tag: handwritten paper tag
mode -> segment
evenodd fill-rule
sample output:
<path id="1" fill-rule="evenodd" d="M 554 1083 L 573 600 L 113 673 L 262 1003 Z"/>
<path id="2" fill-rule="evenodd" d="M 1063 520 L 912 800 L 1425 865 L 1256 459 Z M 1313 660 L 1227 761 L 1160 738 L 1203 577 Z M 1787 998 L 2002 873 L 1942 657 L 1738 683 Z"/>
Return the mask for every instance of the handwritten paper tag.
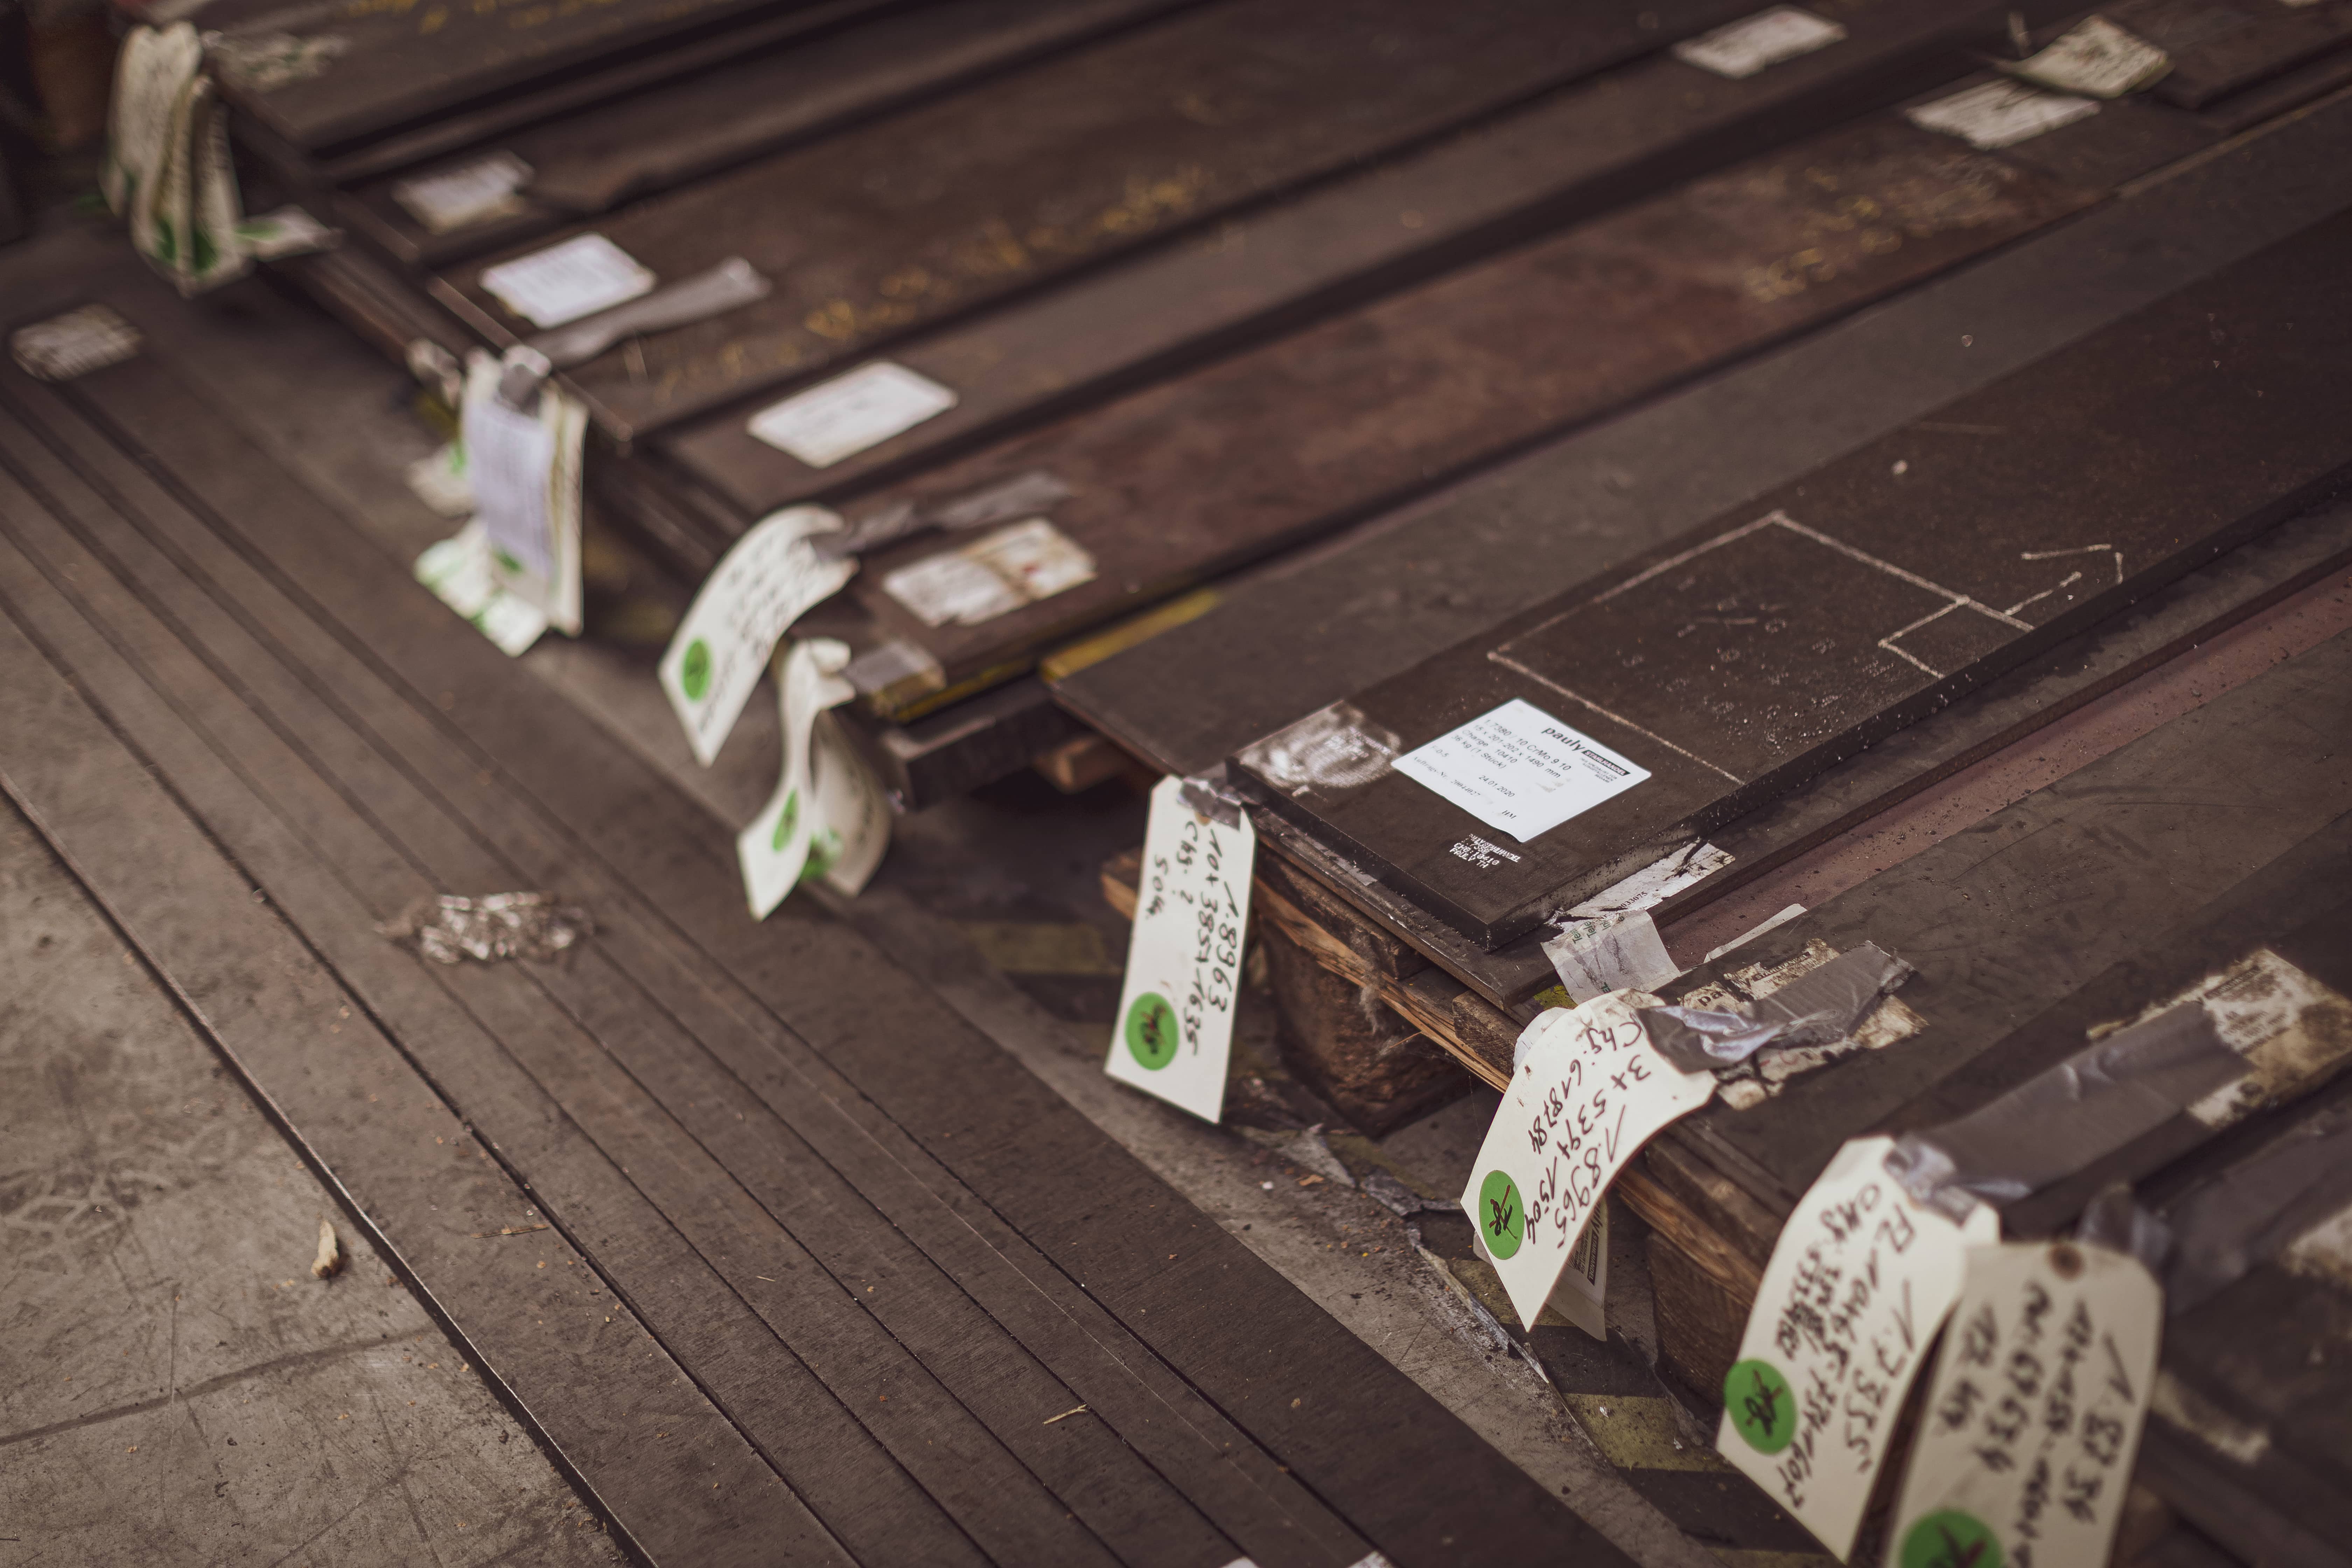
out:
<path id="1" fill-rule="evenodd" d="M 750 420 L 747 429 L 756 439 L 782 450 L 812 468 L 824 468 L 869 448 L 952 407 L 958 400 L 955 392 L 896 363 L 877 360 L 766 407 Z"/>
<path id="2" fill-rule="evenodd" d="M 1198 815 L 1181 798 L 1181 780 L 1167 776 L 1152 791 L 1139 896 L 1114 1038 L 1106 1062 L 1108 1075 L 1213 1122 L 1221 1117 L 1243 957 L 1255 847 L 1255 832 L 1245 813 L 1231 827 Z"/>
<path id="3" fill-rule="evenodd" d="M 1481 820 L 1524 843 L 1651 777 L 1648 771 L 1524 700 L 1515 699 L 1395 760 L 1394 768 Z"/>
<path id="4" fill-rule="evenodd" d="M 466 472 L 478 520 L 488 540 L 496 585 L 539 610 L 556 628 L 576 636 L 581 626 L 581 459 L 586 423 L 583 405 L 551 385 L 541 387 L 532 410 L 517 410 L 499 398 L 500 364 L 478 351 L 469 357 L 460 418 Z"/>
<path id="5" fill-rule="evenodd" d="M 562 325 L 646 294 L 656 286 L 656 276 L 600 233 L 591 232 L 487 268 L 479 277 L 480 286 L 515 313 L 542 329 Z"/>
<path id="6" fill-rule="evenodd" d="M 838 515 L 819 507 L 796 507 L 776 512 L 754 526 L 731 548 L 699 590 L 660 662 L 657 675 L 699 763 L 708 767 L 718 755 L 779 639 L 807 609 L 837 591 L 856 571 L 856 560 L 823 561 L 814 552 L 812 537 L 842 528 Z"/>
<path id="7" fill-rule="evenodd" d="M 760 814 L 738 837 L 738 850 L 751 913 L 763 921 L 801 881 L 822 878 L 845 894 L 855 895 L 869 879 L 888 842 L 889 811 L 878 783 L 830 722 L 824 710 L 852 699 L 856 689 L 838 674 L 850 660 L 848 647 L 832 639 L 817 638 L 796 644 L 776 662 L 782 715 L 782 765 L 776 791 Z"/>
<path id="8" fill-rule="evenodd" d="M 2154 1381 L 2163 1319 L 2161 1287 L 2134 1258 L 2098 1247 L 2062 1242 L 1977 1246 L 1967 1252 L 1964 1285 L 1943 1343 L 1888 1540 L 1888 1568 L 2063 1568 L 2108 1561 Z"/>
<path id="9" fill-rule="evenodd" d="M 1796 7 L 1781 5 L 1675 45 L 1672 51 L 1675 58 L 1730 79 L 1745 79 L 1779 62 L 1818 50 L 1844 38 L 1848 33 L 1843 26 Z"/>
<path id="10" fill-rule="evenodd" d="M 1727 1383 L 1717 1447 L 1841 1559 L 1848 1556 L 1885 1460 L 1898 1414 L 1938 1328 L 1959 1293 L 1968 1246 L 1998 1241 L 1998 1216 L 1979 1205 L 1965 1227 L 1913 1201 L 1884 1166 L 1894 1140 L 1869 1136 L 1847 1142 L 1801 1199 L 1780 1235 Z"/>
<path id="11" fill-rule="evenodd" d="M 533 605 L 499 587 L 488 540 L 478 521 L 468 522 L 458 533 L 426 549 L 415 562 L 414 577 L 512 658 L 527 651 L 547 627 L 547 617 Z"/>
<path id="12" fill-rule="evenodd" d="M 1610 1184 L 1643 1144 L 1666 1124 L 1706 1101 L 1716 1087 L 1713 1075 L 1681 1073 L 1651 1046 L 1635 1009 L 1660 1005 L 1654 995 L 1622 990 L 1570 1009 L 1549 1009 L 1528 1026 L 1517 1070 L 1485 1140 L 1461 1199 L 1522 1323 L 1534 1324 L 1567 1268 L 1582 1233 Z"/>

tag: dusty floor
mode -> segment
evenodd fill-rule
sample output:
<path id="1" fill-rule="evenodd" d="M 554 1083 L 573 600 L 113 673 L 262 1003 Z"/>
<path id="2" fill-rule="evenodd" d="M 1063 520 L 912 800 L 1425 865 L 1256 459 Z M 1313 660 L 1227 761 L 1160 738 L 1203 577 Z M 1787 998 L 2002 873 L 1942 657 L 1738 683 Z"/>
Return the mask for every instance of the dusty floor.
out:
<path id="1" fill-rule="evenodd" d="M 466 1365 L 425 1306 L 346 1220 L 334 1197 L 14 807 L 0 808 L 0 1563 L 594 1564 L 620 1560 L 556 1467 Z M 323 1283 L 310 1275 L 321 1218 L 334 1223 L 345 1256 L 341 1271 Z"/>

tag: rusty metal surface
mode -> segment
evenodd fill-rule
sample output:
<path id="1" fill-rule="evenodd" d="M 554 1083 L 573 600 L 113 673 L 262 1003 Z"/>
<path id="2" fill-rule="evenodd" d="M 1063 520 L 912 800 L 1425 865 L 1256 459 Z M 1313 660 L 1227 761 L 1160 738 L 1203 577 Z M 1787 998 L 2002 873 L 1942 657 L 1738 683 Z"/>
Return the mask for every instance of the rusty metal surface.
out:
<path id="1" fill-rule="evenodd" d="M 442 266 L 682 184 L 975 77 L 1117 26 L 1192 4 L 1194 0 L 954 0 L 866 19 L 824 37 L 788 42 L 690 77 L 586 108 L 472 146 L 435 163 L 400 170 L 357 184 L 338 197 L 339 220 L 394 258 L 410 266 Z M 428 229 L 398 203 L 393 188 L 403 181 L 467 164 L 494 152 L 518 156 L 534 172 L 516 211 L 443 234 Z"/>
<path id="2" fill-rule="evenodd" d="M 655 47 L 686 34 L 800 7 L 787 0 L 606 0 L 592 5 L 565 0 L 331 0 L 325 4 L 210 7 L 200 19 L 233 41 L 284 36 L 318 46 L 317 68 L 286 80 L 223 81 L 229 102 L 293 144 L 315 152 L 371 135 L 627 51 Z"/>
<path id="3" fill-rule="evenodd" d="M 1844 40 L 1745 79 L 1725 79 L 1664 54 L 1628 63 L 1419 153 L 1331 182 L 1299 198 L 1238 219 L 1192 243 L 1179 244 L 893 346 L 889 357 L 955 390 L 956 407 L 820 470 L 756 439 L 747 428 L 756 403 L 723 410 L 664 432 L 653 444 L 751 518 L 793 502 L 849 496 L 1156 377 L 1264 341 L 1270 333 L 1391 290 L 1894 102 L 1965 71 L 2005 37 L 2006 4 L 1952 4 L 1950 0 L 1856 0 L 1831 9 L 1849 32 Z"/>
<path id="4" fill-rule="evenodd" d="M 2103 13 L 2122 26 L 2165 49 L 2172 57 L 2172 69 L 2152 90 L 2168 102 L 2195 109 L 2282 73 L 2352 38 L 2352 5 L 2343 0 L 2326 0 L 2292 8 L 2277 0 L 2122 0 Z"/>
<path id="5" fill-rule="evenodd" d="M 1492 458 L 1916 280 L 2087 205 L 2092 196 L 1885 116 L 1745 164 L 1024 437 L 877 497 L 874 506 L 940 500 L 1029 469 L 1048 469 L 1076 492 L 1052 510 L 1053 522 L 1096 558 L 1096 580 L 975 626 L 925 627 L 883 587 L 889 573 L 950 545 L 935 535 L 873 558 L 854 590 L 881 623 L 924 647 L 955 677 L 992 665 L 1213 573 L 1383 507 L 1434 477 Z"/>
<path id="6" fill-rule="evenodd" d="M 2348 321 L 2339 280 L 2352 247 L 2352 218 L 2338 215 L 1954 405 L 1937 420 L 2002 430 L 2003 441 L 1940 449 L 1877 442 L 1351 699 L 1360 726 L 1388 731 L 1400 755 L 1516 697 L 1559 716 L 1652 772 L 1648 781 L 1514 847 L 1517 862 L 1480 868 L 1449 851 L 1478 821 L 1412 780 L 1391 773 L 1291 795 L 1257 769 L 1284 811 L 1485 946 L 1497 945 L 1680 840 L 1788 792 L 1815 773 L 2307 504 L 2352 464 L 2352 440 L 2333 411 Z"/>
<path id="7" fill-rule="evenodd" d="M 1557 83 L 1615 63 L 1742 8 L 1725 0 L 1615 0 L 1565 9 L 1536 0 L 1492 0 L 1437 8 L 1405 0 L 1238 0 L 1203 8 L 1095 47 L 605 216 L 593 226 L 660 277 L 680 279 L 740 254 L 779 283 L 768 300 L 708 322 L 646 338 L 573 370 L 566 378 L 610 434 L 635 437 L 937 321 L 1499 110 Z M 478 265 L 436 278 L 435 294 L 495 342 L 524 329 L 478 285 Z"/>

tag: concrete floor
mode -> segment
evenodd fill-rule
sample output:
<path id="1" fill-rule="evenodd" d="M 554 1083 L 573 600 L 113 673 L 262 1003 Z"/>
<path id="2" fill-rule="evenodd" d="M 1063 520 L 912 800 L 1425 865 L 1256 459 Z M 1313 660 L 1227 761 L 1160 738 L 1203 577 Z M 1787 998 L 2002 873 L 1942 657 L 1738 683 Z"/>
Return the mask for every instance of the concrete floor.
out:
<path id="1" fill-rule="evenodd" d="M 0 801 L 0 1565 L 152 1563 L 589 1565 L 621 1558 L 556 1468 L 467 1367 L 418 1297 L 366 1244 L 288 1136 L 261 1110 L 15 806 Z M 325 1282 L 310 1277 L 321 1218 L 336 1226 L 345 1266 Z"/>

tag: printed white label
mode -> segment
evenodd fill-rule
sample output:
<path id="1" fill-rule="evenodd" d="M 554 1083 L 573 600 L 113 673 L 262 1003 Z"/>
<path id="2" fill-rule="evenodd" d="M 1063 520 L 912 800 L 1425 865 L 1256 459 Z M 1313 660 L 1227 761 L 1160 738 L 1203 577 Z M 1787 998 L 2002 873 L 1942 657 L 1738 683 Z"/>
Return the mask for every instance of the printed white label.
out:
<path id="1" fill-rule="evenodd" d="M 1943 1343 L 1888 1538 L 1888 1568 L 1941 1568 L 1944 1564 L 1997 1563 L 2005 1568 L 2061 1568 L 2108 1561 L 2154 1383 L 2162 1323 L 2162 1289 L 2136 1258 L 2074 1242 L 1977 1246 L 1968 1251 L 1964 1284 Z"/>
<path id="2" fill-rule="evenodd" d="M 1139 893 L 1118 1017 L 1106 1065 L 1108 1075 L 1213 1122 L 1221 1117 L 1243 959 L 1255 847 L 1255 833 L 1245 814 L 1231 827 L 1198 815 L 1181 798 L 1181 780 L 1167 776 L 1152 790 Z"/>
<path id="3" fill-rule="evenodd" d="M 2099 104 L 2088 99 L 2051 93 L 2019 82 L 2001 81 L 1985 84 L 1906 111 L 1906 118 L 1919 128 L 1960 138 L 1982 152 L 2011 146 L 2097 112 Z"/>
<path id="4" fill-rule="evenodd" d="M 1522 1323 L 1534 1323 L 1551 1295 L 1611 1182 L 1646 1141 L 1669 1122 L 1706 1101 L 1716 1084 L 1711 1074 L 1684 1074 L 1654 1049 L 1634 1010 L 1659 1004 L 1654 996 L 1623 990 L 1568 1009 L 1549 1009 L 1528 1026 L 1518 1067 L 1483 1143 L 1461 1199 Z"/>
<path id="5" fill-rule="evenodd" d="M 956 393 L 903 366 L 886 361 L 871 363 L 774 404 L 753 416 L 746 428 L 756 439 L 783 451 L 812 468 L 823 468 L 862 452 L 954 406 Z"/>
<path id="6" fill-rule="evenodd" d="M 1524 843 L 1651 777 L 1649 772 L 1524 700 L 1516 699 L 1397 759 L 1393 767 L 1482 821 Z"/>
<path id="7" fill-rule="evenodd" d="M 796 507 L 779 511 L 760 522 L 731 548 L 700 589 L 660 661 L 658 677 L 698 762 L 707 767 L 716 759 L 779 639 L 808 608 L 836 592 L 856 571 L 856 560 L 824 561 L 815 555 L 810 540 L 843 526 L 838 515 L 818 507 Z"/>
<path id="8" fill-rule="evenodd" d="M 511 153 L 499 152 L 453 168 L 397 182 L 391 188 L 392 197 L 431 232 L 440 235 L 520 210 L 520 192 L 533 175 L 531 166 Z"/>
<path id="9" fill-rule="evenodd" d="M 68 380 L 129 360 L 138 353 L 142 340 L 135 328 L 110 308 L 93 304 L 17 330 L 11 337 L 12 354 L 18 366 L 35 378 L 53 382 Z"/>
<path id="10" fill-rule="evenodd" d="M 782 763 L 779 783 L 768 804 L 738 838 L 739 858 L 751 915 L 762 921 L 801 882 L 821 878 L 847 896 L 859 891 L 878 864 L 888 839 L 889 810 L 877 783 L 823 711 L 853 698 L 856 690 L 838 673 L 849 662 L 850 649 L 836 640 L 819 638 L 794 645 L 776 664 L 782 721 Z"/>
<path id="11" fill-rule="evenodd" d="M 514 410 L 499 396 L 501 366 L 484 353 L 470 355 L 460 417 L 466 472 L 476 511 L 491 548 L 492 574 L 500 586 L 538 607 L 553 626 L 576 636 L 580 623 L 580 462 L 585 430 L 585 408 L 553 386 L 541 387 L 534 412 Z"/>
<path id="12" fill-rule="evenodd" d="M 1033 518 L 997 531 L 970 543 L 893 571 L 882 580 L 885 591 L 929 626 L 976 625 L 1092 580 L 1097 574 L 1093 557 L 1044 518 Z"/>
<path id="13" fill-rule="evenodd" d="M 2030 58 L 2002 67 L 2007 73 L 2053 89 L 2112 100 L 2157 81 L 2169 72 L 2172 64 L 2165 52 L 2100 16 L 2093 16 Z"/>
<path id="14" fill-rule="evenodd" d="M 467 523 L 458 533 L 426 549 L 415 563 L 414 576 L 511 658 L 528 650 L 547 627 L 547 616 L 534 605 L 499 588 L 493 568 L 488 540 L 479 521 Z"/>
<path id="15" fill-rule="evenodd" d="M 1644 910 L 1578 921 L 1541 945 L 1571 1000 L 1583 1001 L 1620 989 L 1654 990 L 1682 973 L 1665 948 L 1651 915 Z"/>
<path id="16" fill-rule="evenodd" d="M 1775 64 L 1822 48 L 1847 37 L 1846 28 L 1792 5 L 1772 8 L 1675 45 L 1672 52 L 1676 58 L 1727 79 L 1739 79 L 1750 77 Z"/>
<path id="17" fill-rule="evenodd" d="M 1964 1226 L 1913 1201 L 1884 1167 L 1893 1139 L 1869 1137 L 1847 1142 L 1801 1199 L 1780 1235 L 1726 1385 L 1717 1447 L 1841 1560 L 1850 1552 L 1904 1403 L 1930 1344 L 1960 1290 L 1968 1245 L 1998 1241 L 1998 1216 L 1980 1205 Z"/>
<path id="18" fill-rule="evenodd" d="M 601 234 L 590 231 L 547 248 L 488 268 L 479 276 L 480 286 L 515 313 L 544 330 L 568 323 L 646 294 L 655 287 L 656 277 Z"/>

